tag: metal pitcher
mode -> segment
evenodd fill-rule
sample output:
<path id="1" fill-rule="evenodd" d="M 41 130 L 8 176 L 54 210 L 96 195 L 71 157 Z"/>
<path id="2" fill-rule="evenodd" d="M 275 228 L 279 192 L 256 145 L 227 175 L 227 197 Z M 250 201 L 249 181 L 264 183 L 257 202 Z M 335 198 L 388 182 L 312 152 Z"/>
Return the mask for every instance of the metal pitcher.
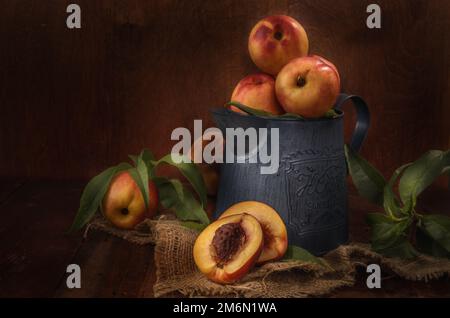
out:
<path id="1" fill-rule="evenodd" d="M 350 100 L 356 109 L 357 119 L 350 146 L 354 151 L 359 151 L 368 130 L 370 119 L 368 107 L 361 97 L 354 95 L 341 94 L 334 107 L 339 115 L 333 118 L 322 118 L 305 120 L 270 118 L 252 115 L 245 115 L 223 108 L 212 111 L 214 120 L 224 135 L 226 128 L 279 128 L 279 168 L 275 174 L 261 174 L 261 163 L 222 163 L 215 216 L 217 217 L 230 206 L 238 202 L 251 200 L 263 202 L 271 206 L 280 214 L 286 225 L 288 232 L 289 244 L 300 246 L 317 255 L 321 255 L 348 241 L 347 187 L 346 182 L 347 169 L 344 151 L 344 114 L 341 110 L 344 103 Z"/>

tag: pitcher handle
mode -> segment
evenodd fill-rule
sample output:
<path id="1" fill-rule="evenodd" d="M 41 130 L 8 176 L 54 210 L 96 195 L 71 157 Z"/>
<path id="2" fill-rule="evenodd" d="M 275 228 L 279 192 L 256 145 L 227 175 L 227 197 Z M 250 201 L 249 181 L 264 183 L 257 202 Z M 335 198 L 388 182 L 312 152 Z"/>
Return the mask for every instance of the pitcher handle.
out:
<path id="1" fill-rule="evenodd" d="M 351 100 L 353 105 L 356 110 L 356 122 L 353 134 L 351 139 L 350 148 L 358 153 L 367 134 L 370 123 L 370 113 L 367 105 L 363 99 L 360 96 L 344 94 L 343 93 L 339 95 L 336 104 L 335 109 L 341 110 L 346 101 Z"/>

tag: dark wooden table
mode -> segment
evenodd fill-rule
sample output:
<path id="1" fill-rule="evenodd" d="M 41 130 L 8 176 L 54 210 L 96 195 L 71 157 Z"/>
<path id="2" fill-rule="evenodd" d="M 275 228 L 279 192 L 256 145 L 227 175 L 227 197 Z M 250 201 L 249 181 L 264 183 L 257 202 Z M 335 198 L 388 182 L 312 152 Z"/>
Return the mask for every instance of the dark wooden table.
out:
<path id="1" fill-rule="evenodd" d="M 155 266 L 152 246 L 137 246 L 117 238 L 93 230 L 85 241 L 80 233 L 71 235 L 65 234 L 77 210 L 79 198 L 85 182 L 74 181 L 29 180 L 17 178 L 0 178 L 0 206 L 2 213 L 2 220 L 0 224 L 0 297 L 152 297 L 155 278 Z M 370 290 L 365 287 L 365 273 L 360 272 L 355 286 L 338 290 L 329 297 L 450 297 L 450 281 L 449 277 L 427 283 L 416 283 L 402 280 L 388 274 L 384 275 L 381 290 Z M 368 237 L 368 229 L 364 223 L 364 213 L 374 211 L 375 207 L 354 195 L 350 195 L 350 217 L 352 240 L 366 241 Z M 422 201 L 423 210 L 450 214 L 450 191 L 435 189 L 426 193 Z M 69 290 L 65 285 L 67 264 L 79 264 L 82 272 L 82 288 Z"/>

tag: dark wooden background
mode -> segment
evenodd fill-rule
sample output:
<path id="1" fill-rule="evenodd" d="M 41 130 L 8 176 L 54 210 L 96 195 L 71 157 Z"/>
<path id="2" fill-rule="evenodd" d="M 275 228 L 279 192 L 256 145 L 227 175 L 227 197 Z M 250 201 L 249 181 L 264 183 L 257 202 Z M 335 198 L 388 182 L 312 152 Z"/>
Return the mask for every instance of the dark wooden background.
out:
<path id="1" fill-rule="evenodd" d="M 212 124 L 209 114 L 211 108 L 220 106 L 228 100 L 235 84 L 245 75 L 256 71 L 247 53 L 247 37 L 252 26 L 265 15 L 280 13 L 291 15 L 301 21 L 309 35 L 311 52 L 325 56 L 336 64 L 341 73 L 343 90 L 363 96 L 369 104 L 373 117 L 372 126 L 362 153 L 388 176 L 400 164 L 414 159 L 428 148 L 450 148 L 450 113 L 449 60 L 450 0 L 402 0 L 376 1 L 382 8 L 382 30 L 369 30 L 365 25 L 367 5 L 373 1 L 349 0 L 262 0 L 242 1 L 170 0 L 75 0 L 0 0 L 0 176 L 48 177 L 60 179 L 87 178 L 147 146 L 160 156 L 171 150 L 170 134 L 173 129 L 180 126 L 192 128 L 194 119 L 201 118 Z M 65 27 L 66 5 L 77 2 L 82 8 L 82 30 L 70 30 Z M 350 133 L 352 116 L 348 116 L 346 134 Z"/>
<path id="2" fill-rule="evenodd" d="M 152 286 L 156 278 L 152 247 L 137 247 L 117 238 L 100 233 L 90 234 L 89 240 L 83 240 L 81 231 L 74 235 L 64 235 L 76 212 L 85 180 L 147 146 L 160 156 L 171 150 L 170 134 L 175 127 L 193 127 L 193 119 L 203 119 L 212 126 L 209 110 L 227 102 L 235 85 L 243 76 L 256 71 L 247 53 L 247 37 L 253 25 L 265 15 L 281 13 L 290 15 L 300 20 L 309 35 L 311 52 L 322 55 L 334 62 L 340 70 L 343 90 L 363 96 L 370 106 L 373 120 L 363 154 L 387 176 L 402 163 L 413 160 L 429 148 L 450 148 L 450 89 L 449 85 L 450 55 L 450 0 L 302 0 L 235 0 L 0 0 L 0 205 L 4 215 L 0 228 L 0 297 L 98 296 L 103 297 L 153 296 Z M 383 281 L 383 290 L 367 290 L 363 276 L 354 287 L 337 292 L 334 297 L 412 297 L 448 296 L 448 278 L 432 283 L 414 283 L 387 276 Z M 369 231 L 363 220 L 367 211 L 377 211 L 357 197 L 350 195 L 350 219 L 352 240 L 366 242 Z M 425 212 L 449 213 L 448 191 L 437 189 L 429 192 Z M 83 267 L 83 289 L 69 290 L 65 287 L 66 266 L 72 262 Z M 377 2 L 382 7 L 382 30 L 368 30 L 365 25 L 367 4 Z M 82 30 L 66 29 L 66 8 L 69 3 L 78 3 L 82 10 Z M 347 107 L 346 134 L 349 138 L 354 119 L 351 109 Z"/>

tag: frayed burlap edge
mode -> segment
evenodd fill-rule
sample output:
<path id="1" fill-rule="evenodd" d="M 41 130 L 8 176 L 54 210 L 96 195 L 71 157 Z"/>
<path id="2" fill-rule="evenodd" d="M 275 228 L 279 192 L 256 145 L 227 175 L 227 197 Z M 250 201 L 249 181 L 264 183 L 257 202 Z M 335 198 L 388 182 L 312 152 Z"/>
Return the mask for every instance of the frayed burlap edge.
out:
<path id="1" fill-rule="evenodd" d="M 446 259 L 440 259 L 422 255 L 413 260 L 404 260 L 393 258 L 387 258 L 372 251 L 367 244 L 355 243 L 341 246 L 322 257 L 330 266 L 325 267 L 318 264 L 295 261 L 281 261 L 266 264 L 260 267 L 255 268 L 239 282 L 231 285 L 221 285 L 210 281 L 198 271 L 192 256 L 192 248 L 198 233 L 183 226 L 171 216 L 164 216 L 158 220 L 146 220 L 140 224 L 133 231 L 122 230 L 112 227 L 110 223 L 101 217 L 97 218 L 89 224 L 85 232 L 85 237 L 91 229 L 100 230 L 124 239 L 136 244 L 155 244 L 156 282 L 154 286 L 155 297 L 163 297 L 177 292 L 190 297 L 314 297 L 326 295 L 338 288 L 352 286 L 355 281 L 355 269 L 359 266 L 366 266 L 373 263 L 379 264 L 384 271 L 389 271 L 402 278 L 415 281 L 427 281 L 433 279 L 437 279 L 450 274 L 450 261 Z"/>
<path id="2" fill-rule="evenodd" d="M 88 233 L 92 230 L 100 230 L 107 233 L 126 240 L 135 244 L 141 245 L 150 244 L 156 244 L 156 239 L 155 226 L 158 221 L 148 219 L 139 224 L 134 230 L 124 230 L 113 227 L 111 223 L 105 219 L 101 217 L 97 217 L 91 222 L 87 226 L 84 233 L 84 238 L 88 238 Z"/>

